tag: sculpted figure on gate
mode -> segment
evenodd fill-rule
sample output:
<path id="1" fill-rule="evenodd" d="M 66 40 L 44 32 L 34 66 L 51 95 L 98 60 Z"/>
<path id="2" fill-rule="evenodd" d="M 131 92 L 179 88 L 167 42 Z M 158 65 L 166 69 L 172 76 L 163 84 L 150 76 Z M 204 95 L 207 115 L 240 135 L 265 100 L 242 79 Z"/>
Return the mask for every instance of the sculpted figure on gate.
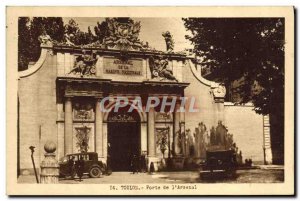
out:
<path id="1" fill-rule="evenodd" d="M 152 78 L 153 79 L 160 79 L 161 81 L 164 80 L 174 81 L 179 82 L 173 74 L 173 71 L 169 68 L 168 67 L 169 62 L 168 59 L 160 55 L 161 56 L 155 57 L 157 58 L 151 57 L 149 58 L 149 62 Z"/>
<path id="2" fill-rule="evenodd" d="M 83 51 L 83 55 L 79 55 L 76 59 L 74 64 L 74 68 L 67 74 L 80 75 L 81 77 L 86 76 L 95 76 L 96 72 L 96 70 L 95 66 L 97 61 L 97 57 L 95 52 L 91 52 L 90 56 L 86 51 Z"/>

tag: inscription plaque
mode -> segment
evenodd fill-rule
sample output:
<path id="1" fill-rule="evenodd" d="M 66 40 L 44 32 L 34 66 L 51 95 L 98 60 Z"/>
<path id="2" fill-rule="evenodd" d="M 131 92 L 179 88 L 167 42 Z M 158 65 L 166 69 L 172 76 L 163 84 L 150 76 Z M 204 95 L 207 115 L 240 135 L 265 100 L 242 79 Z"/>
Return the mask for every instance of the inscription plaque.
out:
<path id="1" fill-rule="evenodd" d="M 141 76 L 143 75 L 143 71 L 142 60 L 134 59 L 125 60 L 121 60 L 116 58 L 105 58 L 103 59 L 104 65 L 104 74 L 111 74 L 124 75 L 137 76 Z"/>

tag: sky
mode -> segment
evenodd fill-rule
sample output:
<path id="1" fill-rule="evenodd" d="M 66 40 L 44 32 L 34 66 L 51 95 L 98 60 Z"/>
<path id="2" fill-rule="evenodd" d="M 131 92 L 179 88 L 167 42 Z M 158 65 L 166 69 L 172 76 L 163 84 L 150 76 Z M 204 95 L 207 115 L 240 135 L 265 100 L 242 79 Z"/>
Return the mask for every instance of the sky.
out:
<path id="1" fill-rule="evenodd" d="M 184 26 L 183 22 L 181 18 L 131 18 L 135 21 L 140 21 L 141 23 L 140 40 L 145 42 L 149 42 L 149 45 L 155 49 L 165 51 L 166 47 L 164 39 L 161 34 L 166 31 L 170 31 L 173 36 L 175 43 L 174 47 L 174 51 L 181 51 L 187 48 L 193 48 L 189 41 L 185 39 L 185 35 L 190 34 L 186 30 Z M 105 18 L 83 17 L 78 18 L 73 18 L 79 26 L 80 30 L 87 32 L 89 25 L 93 32 L 94 27 L 97 23 L 97 21 L 101 23 Z M 63 18 L 64 23 L 67 24 L 71 18 Z"/>

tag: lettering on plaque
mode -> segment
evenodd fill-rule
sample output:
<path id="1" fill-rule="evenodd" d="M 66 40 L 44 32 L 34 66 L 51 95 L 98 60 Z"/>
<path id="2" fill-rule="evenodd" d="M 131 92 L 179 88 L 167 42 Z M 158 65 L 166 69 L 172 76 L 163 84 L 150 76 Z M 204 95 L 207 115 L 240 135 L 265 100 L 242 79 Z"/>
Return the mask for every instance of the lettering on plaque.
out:
<path id="1" fill-rule="evenodd" d="M 134 59 L 126 60 L 122 60 L 115 58 L 104 58 L 104 74 L 113 74 L 122 75 L 137 76 L 141 76 L 143 75 L 143 71 L 142 60 Z"/>

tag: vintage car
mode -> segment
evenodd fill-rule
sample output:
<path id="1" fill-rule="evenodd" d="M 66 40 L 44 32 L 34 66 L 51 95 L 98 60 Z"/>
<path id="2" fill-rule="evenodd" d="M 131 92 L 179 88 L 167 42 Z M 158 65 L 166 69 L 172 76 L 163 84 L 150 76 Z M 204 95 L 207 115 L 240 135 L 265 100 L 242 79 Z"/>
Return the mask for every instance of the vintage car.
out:
<path id="1" fill-rule="evenodd" d="M 95 178 L 100 177 L 105 171 L 105 165 L 100 161 L 98 161 L 98 154 L 95 152 L 87 152 L 85 153 L 81 153 L 69 154 L 61 158 L 59 162 L 59 172 L 61 177 L 64 177 L 69 176 L 73 177 L 76 175 L 77 169 L 76 170 L 77 165 L 76 164 L 80 157 L 83 157 L 84 163 L 84 174 L 88 174 L 90 177 Z M 70 161 L 74 156 L 75 165 L 74 168 L 75 168 L 72 172 L 72 169 Z"/>
<path id="2" fill-rule="evenodd" d="M 231 178 L 236 176 L 235 172 L 236 174 L 237 165 L 235 152 L 232 150 L 209 150 L 211 151 L 206 151 L 206 159 L 203 165 L 201 165 L 200 172 L 200 178 L 203 179 L 220 179 Z"/>

